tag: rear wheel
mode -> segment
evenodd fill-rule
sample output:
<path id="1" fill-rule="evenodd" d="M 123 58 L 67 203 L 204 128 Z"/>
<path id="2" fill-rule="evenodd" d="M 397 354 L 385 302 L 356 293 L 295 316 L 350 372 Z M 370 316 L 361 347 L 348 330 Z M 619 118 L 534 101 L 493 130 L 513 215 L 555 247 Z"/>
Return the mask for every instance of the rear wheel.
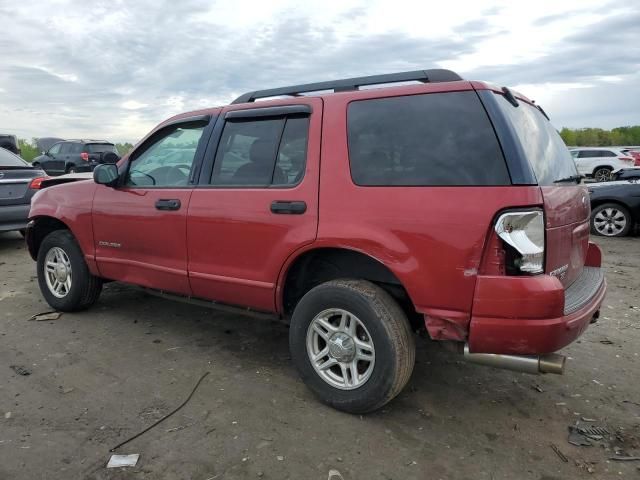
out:
<path id="1" fill-rule="evenodd" d="M 72 234 L 67 230 L 57 230 L 46 236 L 42 242 L 38 252 L 37 267 L 39 287 L 47 303 L 54 309 L 67 312 L 81 310 L 87 308 L 97 300 L 101 292 L 102 286 L 102 280 L 90 273 L 81 250 Z"/>
<path id="2" fill-rule="evenodd" d="M 606 167 L 599 167 L 594 171 L 593 176 L 597 183 L 598 182 L 605 182 L 611 180 L 611 177 L 612 171 L 610 168 Z"/>
<path id="3" fill-rule="evenodd" d="M 396 396 L 410 379 L 415 359 L 415 346 L 409 322 L 401 308 L 387 292 L 370 282 L 359 280 L 335 280 L 319 285 L 308 292 L 296 306 L 291 322 L 290 335 L 290 346 L 292 359 L 308 387 L 325 403 L 335 408 L 352 413 L 366 413 L 380 408 Z"/>
<path id="4" fill-rule="evenodd" d="M 632 219 L 628 210 L 621 205 L 612 203 L 608 203 L 597 206 L 592 212 L 591 217 L 591 230 L 594 234 L 612 237 L 619 237 L 626 236 L 629 232 L 632 226 Z"/>

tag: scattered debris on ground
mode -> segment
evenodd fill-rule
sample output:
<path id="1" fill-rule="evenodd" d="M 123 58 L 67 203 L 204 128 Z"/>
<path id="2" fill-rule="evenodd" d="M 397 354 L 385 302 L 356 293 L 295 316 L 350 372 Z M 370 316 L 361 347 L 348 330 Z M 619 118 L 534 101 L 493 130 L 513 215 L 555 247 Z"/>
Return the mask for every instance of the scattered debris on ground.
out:
<path id="1" fill-rule="evenodd" d="M 568 458 L 560 451 L 559 447 L 552 443 L 550 446 L 556 454 L 563 462 L 568 463 Z"/>
<path id="2" fill-rule="evenodd" d="M 204 379 L 210 372 L 205 372 L 200 378 L 185 401 L 172 411 L 158 420 L 154 423 L 148 427 L 137 434 L 131 437 L 120 443 L 111 449 L 109 450 L 112 452 L 135 439 L 153 428 L 170 417 L 176 413 L 186 405 L 190 400 L 201 383 Z"/>
<path id="3" fill-rule="evenodd" d="M 605 440 L 610 433 L 606 428 L 595 424 L 593 421 L 580 420 L 576 422 L 576 424 L 568 427 L 569 431 L 568 442 L 577 446 L 592 446 L 594 441 L 598 441 Z"/>
<path id="4" fill-rule="evenodd" d="M 45 312 L 34 315 L 27 320 L 31 321 L 44 321 L 55 320 L 59 319 L 62 314 L 62 312 L 54 311 L 48 311 L 50 312 Z"/>
<path id="5" fill-rule="evenodd" d="M 136 466 L 140 456 L 139 454 L 133 454 L 121 455 L 115 454 L 110 457 L 110 461 L 107 463 L 107 468 L 132 467 Z"/>
<path id="6" fill-rule="evenodd" d="M 19 375 L 23 376 L 27 376 L 31 375 L 32 371 L 26 367 L 21 365 L 11 365 L 10 367 L 13 371 Z"/>

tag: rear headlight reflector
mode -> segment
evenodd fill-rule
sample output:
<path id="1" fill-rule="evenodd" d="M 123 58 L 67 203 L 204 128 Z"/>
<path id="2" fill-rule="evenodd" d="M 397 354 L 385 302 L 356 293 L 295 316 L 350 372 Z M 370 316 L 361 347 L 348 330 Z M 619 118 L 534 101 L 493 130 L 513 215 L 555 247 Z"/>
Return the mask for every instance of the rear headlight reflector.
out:
<path id="1" fill-rule="evenodd" d="M 514 269 L 524 274 L 539 274 L 544 272 L 544 262 L 545 236 L 543 214 L 542 210 L 530 210 L 526 211 L 515 211 L 504 213 L 496 220 L 495 230 L 498 236 L 508 245 L 514 249 L 516 254 L 512 261 Z"/>
<path id="2" fill-rule="evenodd" d="M 89 154 L 86 152 L 82 152 L 80 155 L 82 160 L 85 161 L 89 161 Z"/>

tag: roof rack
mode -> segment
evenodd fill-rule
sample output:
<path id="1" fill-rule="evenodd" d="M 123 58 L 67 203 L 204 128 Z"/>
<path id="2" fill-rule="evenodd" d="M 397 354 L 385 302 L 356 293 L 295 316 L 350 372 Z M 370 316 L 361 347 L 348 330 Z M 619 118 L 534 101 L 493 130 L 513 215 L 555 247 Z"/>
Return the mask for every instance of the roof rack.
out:
<path id="1" fill-rule="evenodd" d="M 412 81 L 419 81 L 425 83 L 446 82 L 463 80 L 458 74 L 452 71 L 444 69 L 430 69 L 379 75 L 351 78 L 332 81 L 321 82 L 290 86 L 256 91 L 246 93 L 235 99 L 231 104 L 254 102 L 256 99 L 263 98 L 288 95 L 295 96 L 305 93 L 328 90 L 333 90 L 333 92 L 340 92 L 357 90 L 362 86 Z"/>

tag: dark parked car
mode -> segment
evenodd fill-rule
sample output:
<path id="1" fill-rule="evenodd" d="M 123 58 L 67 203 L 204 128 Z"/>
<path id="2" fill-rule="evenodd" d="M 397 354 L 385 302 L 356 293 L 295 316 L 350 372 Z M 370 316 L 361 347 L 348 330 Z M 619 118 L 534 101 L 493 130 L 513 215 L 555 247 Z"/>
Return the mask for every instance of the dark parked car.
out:
<path id="1" fill-rule="evenodd" d="M 15 154 L 20 155 L 21 152 L 19 146 L 18 140 L 16 136 L 11 134 L 0 134 L 0 148 L 3 148 Z"/>
<path id="2" fill-rule="evenodd" d="M 41 181 L 45 178 L 45 174 L 42 170 L 35 168 L 16 155 L 0 147 L 0 232 L 25 229 L 28 220 L 31 198 L 40 187 Z"/>
<path id="3" fill-rule="evenodd" d="M 620 237 L 632 233 L 640 217 L 640 181 L 636 179 L 592 184 L 588 186 L 591 199 L 592 212 L 591 217 L 591 230 L 594 234 L 612 237 Z"/>
<path id="4" fill-rule="evenodd" d="M 106 141 L 96 140 L 66 140 L 54 144 L 45 152 L 33 160 L 33 165 L 38 166 L 45 170 L 48 174 L 59 174 L 92 171 L 95 166 L 101 163 L 113 163 L 119 159 L 118 151 L 114 144 Z"/>
<path id="5" fill-rule="evenodd" d="M 612 174 L 612 180 L 635 180 L 640 179 L 640 167 L 634 167 L 622 169 L 617 171 Z"/>

